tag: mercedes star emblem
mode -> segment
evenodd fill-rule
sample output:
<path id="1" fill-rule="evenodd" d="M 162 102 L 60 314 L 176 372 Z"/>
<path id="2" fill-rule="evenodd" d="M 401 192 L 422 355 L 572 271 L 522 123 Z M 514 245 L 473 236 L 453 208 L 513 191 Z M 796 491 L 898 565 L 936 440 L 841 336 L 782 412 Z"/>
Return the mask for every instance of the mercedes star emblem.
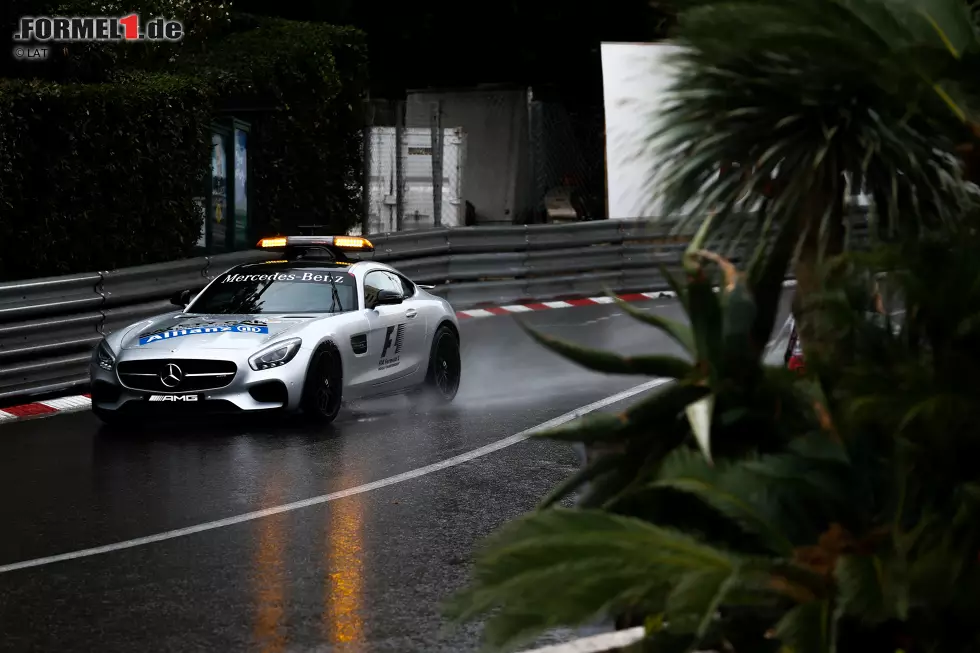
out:
<path id="1" fill-rule="evenodd" d="M 176 364 L 170 363 L 172 364 L 167 364 L 164 370 L 160 375 L 160 379 L 162 384 L 169 388 L 174 388 L 179 385 L 183 378 L 183 372 Z"/>

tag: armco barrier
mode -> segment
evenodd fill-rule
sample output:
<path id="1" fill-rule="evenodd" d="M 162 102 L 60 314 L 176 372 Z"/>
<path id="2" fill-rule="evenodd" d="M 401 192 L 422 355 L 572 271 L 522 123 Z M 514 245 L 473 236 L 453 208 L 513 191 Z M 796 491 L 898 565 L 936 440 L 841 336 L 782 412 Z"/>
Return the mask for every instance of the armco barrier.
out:
<path id="1" fill-rule="evenodd" d="M 571 295 L 598 295 L 605 291 L 626 292 L 666 289 L 658 266 L 678 267 L 685 244 L 668 237 L 673 225 L 659 221 L 619 220 L 559 225 L 442 228 L 433 230 L 369 235 L 376 249 L 360 258 L 391 263 L 415 281 L 436 286 L 436 293 L 448 299 L 457 309 L 530 300 L 545 301 Z M 9 403 L 32 395 L 58 392 L 85 385 L 92 347 L 106 334 L 138 320 L 174 309 L 168 300 L 174 292 L 185 289 L 197 291 L 226 269 L 238 264 L 275 258 L 270 252 L 249 251 L 123 269 L 0 284 L 0 402 Z M 737 264 L 741 257 L 737 252 L 732 258 Z M 864 231 L 858 224 L 858 239 Z"/>
<path id="2" fill-rule="evenodd" d="M 268 252 L 243 252 L 110 271 L 14 282 L 0 284 L 0 401 L 4 402 L 34 395 L 60 392 L 88 384 L 87 367 L 94 347 L 105 334 L 140 319 L 172 310 L 169 297 L 179 289 L 200 290 L 216 275 L 238 263 L 270 259 Z"/>

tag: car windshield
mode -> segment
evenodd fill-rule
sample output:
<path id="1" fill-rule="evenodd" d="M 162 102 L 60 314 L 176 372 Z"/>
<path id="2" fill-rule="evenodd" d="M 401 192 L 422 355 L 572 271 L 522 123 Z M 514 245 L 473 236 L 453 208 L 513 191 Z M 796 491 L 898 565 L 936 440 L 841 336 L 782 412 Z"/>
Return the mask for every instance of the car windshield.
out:
<path id="1" fill-rule="evenodd" d="M 254 272 L 250 270 L 225 274 L 213 283 L 187 308 L 187 312 L 209 314 L 268 314 L 291 313 L 339 313 L 354 310 L 357 306 L 354 278 L 344 271 L 317 269 L 280 269 L 273 271 Z"/>

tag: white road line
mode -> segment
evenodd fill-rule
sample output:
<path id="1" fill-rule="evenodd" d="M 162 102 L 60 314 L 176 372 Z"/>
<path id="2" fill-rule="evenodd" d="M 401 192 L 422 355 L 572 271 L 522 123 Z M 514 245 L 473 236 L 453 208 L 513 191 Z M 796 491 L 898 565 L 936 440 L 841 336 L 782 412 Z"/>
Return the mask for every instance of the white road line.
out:
<path id="1" fill-rule="evenodd" d="M 642 640 L 645 635 L 645 627 L 639 626 L 630 629 L 601 634 L 576 640 L 562 644 L 548 646 L 541 648 L 527 651 L 523 653 L 597 653 L 610 652 L 633 644 Z"/>
<path id="2" fill-rule="evenodd" d="M 500 307 L 510 312 L 533 312 L 533 310 L 527 306 L 523 305 L 508 305 Z"/>
<path id="3" fill-rule="evenodd" d="M 793 324 L 793 316 L 791 312 L 790 313 L 778 331 L 769 341 L 764 349 L 763 360 L 765 360 L 772 354 L 774 350 L 773 348 L 783 340 L 784 333 L 788 339 L 788 336 Z"/>
<path id="4" fill-rule="evenodd" d="M 52 408 L 61 411 L 79 410 L 91 407 L 91 399 L 81 396 L 73 396 L 70 397 L 59 398 L 37 402 Z"/>
<path id="5" fill-rule="evenodd" d="M 486 317 L 493 316 L 493 313 L 484 309 L 472 309 L 463 311 L 461 312 L 472 317 Z"/>
<path id="6" fill-rule="evenodd" d="M 0 566 L 0 573 L 41 566 L 137 547 L 233 525 L 329 502 L 378 489 L 417 478 L 470 461 L 526 440 L 535 433 L 562 425 L 589 413 L 629 398 L 666 383 L 670 379 L 656 379 L 631 388 L 574 410 L 534 427 L 466 453 L 400 474 L 344 490 L 278 506 L 178 529 L 107 545 L 4 565 Z"/>
<path id="7" fill-rule="evenodd" d="M 588 298 L 589 300 L 599 304 L 611 304 L 615 302 L 614 298 L 607 296 L 601 296 L 599 297 L 592 297 Z"/>
<path id="8" fill-rule="evenodd" d="M 542 302 L 542 304 L 551 308 L 559 308 L 570 307 L 573 305 L 564 301 L 549 301 L 545 302 Z"/>

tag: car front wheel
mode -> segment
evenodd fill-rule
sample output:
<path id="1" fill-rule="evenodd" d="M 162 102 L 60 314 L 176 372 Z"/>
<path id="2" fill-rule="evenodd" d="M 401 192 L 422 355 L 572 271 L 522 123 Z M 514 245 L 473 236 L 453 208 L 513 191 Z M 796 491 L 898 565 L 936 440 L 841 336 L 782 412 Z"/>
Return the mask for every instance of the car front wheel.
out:
<path id="1" fill-rule="evenodd" d="M 318 424 L 328 424 L 334 421 L 340 410 L 342 403 L 342 368 L 339 352 L 332 346 L 324 346 L 315 353 L 310 365 L 303 391 L 302 408 L 304 414 Z"/>
<path id="2" fill-rule="evenodd" d="M 458 391 L 461 378 L 461 360 L 459 339 L 451 328 L 442 325 L 434 336 L 431 350 L 428 370 L 423 386 L 424 394 L 438 403 L 445 404 L 452 402 Z"/>

